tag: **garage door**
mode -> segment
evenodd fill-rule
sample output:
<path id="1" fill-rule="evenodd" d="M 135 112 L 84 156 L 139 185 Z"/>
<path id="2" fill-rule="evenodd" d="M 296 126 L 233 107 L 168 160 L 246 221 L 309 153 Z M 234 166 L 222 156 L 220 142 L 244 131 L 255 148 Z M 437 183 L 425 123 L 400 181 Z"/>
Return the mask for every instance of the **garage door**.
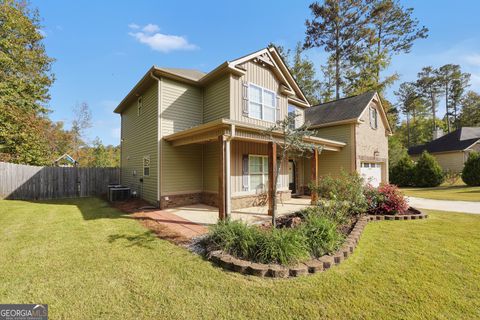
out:
<path id="1" fill-rule="evenodd" d="M 374 187 L 378 187 L 381 181 L 382 181 L 381 172 L 381 163 L 376 163 L 362 162 L 361 164 L 361 168 L 360 173 L 362 177 Z"/>

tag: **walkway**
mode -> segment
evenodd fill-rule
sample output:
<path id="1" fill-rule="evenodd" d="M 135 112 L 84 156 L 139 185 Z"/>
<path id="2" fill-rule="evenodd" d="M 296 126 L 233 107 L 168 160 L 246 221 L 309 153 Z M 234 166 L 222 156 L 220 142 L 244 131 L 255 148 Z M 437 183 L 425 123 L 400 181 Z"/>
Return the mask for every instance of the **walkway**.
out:
<path id="1" fill-rule="evenodd" d="M 426 199 L 424 198 L 408 197 L 409 203 L 411 206 L 424 209 L 458 212 L 476 214 L 480 214 L 480 202 L 459 201 L 443 200 Z"/>

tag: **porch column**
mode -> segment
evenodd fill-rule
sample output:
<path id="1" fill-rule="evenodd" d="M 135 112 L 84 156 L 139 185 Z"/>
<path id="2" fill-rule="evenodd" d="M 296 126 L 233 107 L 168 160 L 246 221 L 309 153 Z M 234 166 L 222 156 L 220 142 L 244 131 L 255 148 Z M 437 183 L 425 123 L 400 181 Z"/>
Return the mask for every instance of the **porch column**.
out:
<path id="1" fill-rule="evenodd" d="M 317 183 L 318 171 L 318 150 L 315 148 L 313 151 L 313 155 L 311 161 L 311 182 L 315 184 Z M 318 201 L 318 194 L 312 190 L 311 191 L 311 203 L 314 204 Z"/>
<path id="2" fill-rule="evenodd" d="M 220 150 L 219 155 L 219 162 L 218 185 L 218 201 L 219 219 L 224 221 L 226 212 L 225 203 L 225 194 L 226 196 L 225 187 L 225 168 L 225 153 L 226 145 L 224 135 L 218 137 L 219 146 Z"/>
<path id="3" fill-rule="evenodd" d="M 226 166 L 225 173 L 225 192 L 226 196 L 225 201 L 225 213 L 226 217 L 229 217 L 231 213 L 231 159 L 231 141 L 232 140 L 228 139 L 225 142 L 225 168 Z"/>
<path id="4" fill-rule="evenodd" d="M 276 149 L 277 145 L 273 142 L 269 142 L 268 145 L 268 207 L 268 215 L 272 216 L 275 208 L 276 208 L 276 195 L 274 192 L 274 185 L 275 181 L 274 181 L 276 174 L 277 162 Z"/>

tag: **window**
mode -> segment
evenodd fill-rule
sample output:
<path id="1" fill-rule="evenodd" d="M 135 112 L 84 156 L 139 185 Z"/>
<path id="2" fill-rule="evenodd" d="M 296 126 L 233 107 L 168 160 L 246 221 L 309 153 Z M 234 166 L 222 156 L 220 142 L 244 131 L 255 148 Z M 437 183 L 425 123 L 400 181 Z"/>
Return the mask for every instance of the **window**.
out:
<path id="1" fill-rule="evenodd" d="M 143 176 L 149 176 L 150 162 L 150 156 L 148 155 L 143 157 Z"/>
<path id="2" fill-rule="evenodd" d="M 138 116 L 140 116 L 142 112 L 143 104 L 143 98 L 144 97 L 140 96 L 137 101 L 137 106 Z"/>
<path id="3" fill-rule="evenodd" d="M 249 191 L 263 191 L 267 189 L 268 177 L 268 157 L 264 156 L 250 155 L 249 158 Z"/>
<path id="4" fill-rule="evenodd" d="M 294 117 L 291 119 L 293 119 L 289 124 L 290 129 L 295 129 L 296 127 L 296 119 L 297 111 L 295 106 L 289 105 L 288 106 L 288 113 L 289 119 L 290 121 L 290 117 Z"/>
<path id="5" fill-rule="evenodd" d="M 249 115 L 254 118 L 271 122 L 275 122 L 276 114 L 276 96 L 274 92 L 252 84 L 249 84 Z"/>
<path id="6" fill-rule="evenodd" d="M 374 107 L 370 107 L 370 124 L 371 128 L 376 129 L 377 129 L 378 125 L 378 116 L 377 111 Z"/>

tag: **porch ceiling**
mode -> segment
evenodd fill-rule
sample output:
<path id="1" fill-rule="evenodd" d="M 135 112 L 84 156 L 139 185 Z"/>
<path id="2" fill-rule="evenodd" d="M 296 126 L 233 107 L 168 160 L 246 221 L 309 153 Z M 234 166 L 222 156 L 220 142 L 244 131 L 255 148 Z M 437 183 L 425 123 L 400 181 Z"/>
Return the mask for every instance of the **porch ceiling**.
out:
<path id="1" fill-rule="evenodd" d="M 174 146 L 178 146 L 199 143 L 206 143 L 218 140 L 219 136 L 224 135 L 234 140 L 238 140 L 249 141 L 259 143 L 267 143 L 270 141 L 264 134 L 265 128 L 255 126 L 241 122 L 227 119 L 221 119 L 204 124 L 182 131 L 164 137 L 165 140 L 170 142 Z M 327 139 L 311 136 L 303 138 L 305 141 L 317 145 L 322 146 L 324 150 L 333 151 L 340 151 L 342 147 L 346 145 L 345 143 Z M 282 134 L 279 132 L 274 132 L 272 137 L 278 142 L 282 142 Z"/>

